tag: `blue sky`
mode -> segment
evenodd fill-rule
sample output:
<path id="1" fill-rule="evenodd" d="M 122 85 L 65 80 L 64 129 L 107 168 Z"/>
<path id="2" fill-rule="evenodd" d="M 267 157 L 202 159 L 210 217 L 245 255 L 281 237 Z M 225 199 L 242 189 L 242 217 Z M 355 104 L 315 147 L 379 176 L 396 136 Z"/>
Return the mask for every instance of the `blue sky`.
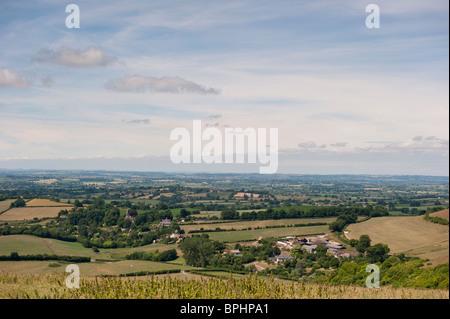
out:
<path id="1" fill-rule="evenodd" d="M 448 0 L 421 1 L 217 1 L 72 1 L 80 7 L 81 29 L 68 29 L 65 25 L 67 2 L 52 0 L 30 1 L 3 1 L 0 5 L 0 168 L 63 168 L 164 170 L 246 171 L 248 167 L 194 165 L 182 168 L 173 165 L 167 157 L 173 142 L 169 140 L 170 130 L 179 127 L 192 128 L 192 120 L 201 119 L 204 124 L 219 127 L 275 127 L 279 129 L 280 173 L 327 173 L 416 174 L 448 175 L 449 134 L 448 49 Z M 365 28 L 366 5 L 376 3 L 381 11 L 379 30 Z"/>

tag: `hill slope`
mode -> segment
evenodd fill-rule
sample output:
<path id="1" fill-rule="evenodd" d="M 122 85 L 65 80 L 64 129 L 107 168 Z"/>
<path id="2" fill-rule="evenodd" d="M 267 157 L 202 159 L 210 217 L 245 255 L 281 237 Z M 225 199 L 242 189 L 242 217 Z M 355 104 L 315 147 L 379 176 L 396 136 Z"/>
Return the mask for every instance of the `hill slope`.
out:
<path id="1" fill-rule="evenodd" d="M 449 262 L 449 227 L 425 221 L 423 216 L 412 216 L 410 217 L 383 217 L 373 218 L 365 222 L 349 225 L 346 230 L 346 236 L 350 239 L 359 239 L 360 235 L 367 234 L 372 240 L 372 245 L 378 243 L 387 244 L 391 250 L 391 253 L 404 253 L 410 256 L 414 256 L 425 259 L 429 258 L 433 265 Z"/>

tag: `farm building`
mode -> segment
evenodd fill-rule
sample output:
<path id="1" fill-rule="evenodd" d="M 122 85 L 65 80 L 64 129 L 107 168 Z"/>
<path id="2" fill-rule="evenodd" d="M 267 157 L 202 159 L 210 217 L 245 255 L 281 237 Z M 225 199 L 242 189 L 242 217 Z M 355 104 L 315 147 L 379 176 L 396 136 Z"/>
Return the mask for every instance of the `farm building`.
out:
<path id="1" fill-rule="evenodd" d="M 289 255 L 279 255 L 277 256 L 268 258 L 278 264 L 284 262 L 284 261 L 293 259 L 293 257 Z"/>
<path id="2" fill-rule="evenodd" d="M 302 248 L 306 250 L 309 253 L 315 253 L 316 251 L 317 245 L 311 244 L 313 245 L 303 245 Z"/>
<path id="3" fill-rule="evenodd" d="M 138 214 L 136 210 L 134 209 L 128 209 L 127 211 L 124 219 L 127 220 L 132 220 L 130 221 L 134 222 L 135 218 L 137 215 Z"/>
<path id="4" fill-rule="evenodd" d="M 166 218 L 166 219 L 163 220 L 159 223 L 163 226 L 171 226 L 171 220 Z"/>
<path id="5" fill-rule="evenodd" d="M 225 250 L 224 250 L 223 254 L 231 254 L 235 257 L 242 257 L 243 255 L 240 251 L 239 249 L 227 249 Z"/>
<path id="6" fill-rule="evenodd" d="M 356 257 L 359 255 L 356 253 L 354 253 L 342 251 L 337 251 L 332 254 L 337 258 L 343 257 L 345 258 L 349 258 Z"/>

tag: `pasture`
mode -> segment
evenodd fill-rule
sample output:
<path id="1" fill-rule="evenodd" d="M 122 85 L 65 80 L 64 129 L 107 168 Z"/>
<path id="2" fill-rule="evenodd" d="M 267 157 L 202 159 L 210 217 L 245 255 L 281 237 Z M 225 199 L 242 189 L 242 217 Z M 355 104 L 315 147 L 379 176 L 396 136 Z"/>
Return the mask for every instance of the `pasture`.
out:
<path id="1" fill-rule="evenodd" d="M 330 223 L 336 220 L 336 217 L 332 217 L 328 218 L 306 218 L 271 220 L 240 221 L 234 222 L 226 222 L 206 224 L 200 224 L 182 225 L 181 228 L 187 233 L 192 230 L 200 230 L 201 227 L 205 230 L 213 230 L 218 227 L 222 229 L 246 229 L 250 227 L 255 228 L 259 227 L 262 228 L 269 226 L 289 226 L 298 224 L 321 223 Z"/>
<path id="2" fill-rule="evenodd" d="M 94 260 L 98 259 L 105 260 L 114 260 L 119 258 L 123 258 L 128 254 L 138 251 L 144 251 L 149 252 L 157 250 L 161 252 L 176 247 L 158 243 L 132 248 L 99 249 L 99 253 L 95 253 L 91 248 L 86 248 L 77 242 L 69 242 L 47 238 L 43 238 L 27 235 L 10 235 L 8 236 L 0 236 L 0 255 L 8 255 L 12 252 L 17 252 L 21 255 L 32 254 L 51 254 L 62 255 L 83 256 L 90 257 Z"/>
<path id="3" fill-rule="evenodd" d="M 235 231 L 231 231 L 211 232 L 207 233 L 210 239 L 219 241 L 224 242 L 233 242 L 246 241 L 257 240 L 261 237 L 262 239 L 273 238 L 277 238 L 289 236 L 307 236 L 317 234 L 324 234 L 330 231 L 329 230 L 328 225 L 322 225 L 320 226 L 292 227 L 280 228 L 255 229 L 249 230 Z"/>

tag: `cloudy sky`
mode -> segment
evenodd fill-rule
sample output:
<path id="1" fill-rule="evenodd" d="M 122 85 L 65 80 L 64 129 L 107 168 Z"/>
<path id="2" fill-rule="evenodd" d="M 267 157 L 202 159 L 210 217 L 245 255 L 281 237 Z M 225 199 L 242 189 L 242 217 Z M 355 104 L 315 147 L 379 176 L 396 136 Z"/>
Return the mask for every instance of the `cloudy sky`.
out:
<path id="1" fill-rule="evenodd" d="M 170 132 L 179 126 L 192 130 L 192 120 L 201 120 L 204 127 L 230 128 L 279 128 L 279 172 L 311 174 L 400 174 L 449 175 L 449 93 L 448 89 L 449 5 L 446 0 L 389 0 L 267 1 L 263 0 L 235 1 L 158 1 L 91 1 L 73 0 L 80 7 L 80 28 L 67 29 L 65 8 L 70 2 L 51 0 L 26 1 L 1 0 L 0 6 L 0 168 L 112 169 L 116 170 L 254 172 L 255 166 L 232 164 L 215 165 L 195 164 L 178 166 L 170 162 L 169 154 L 174 142 L 169 139 Z M 380 7 L 380 28 L 366 28 L 366 6 L 374 2 Z"/>

